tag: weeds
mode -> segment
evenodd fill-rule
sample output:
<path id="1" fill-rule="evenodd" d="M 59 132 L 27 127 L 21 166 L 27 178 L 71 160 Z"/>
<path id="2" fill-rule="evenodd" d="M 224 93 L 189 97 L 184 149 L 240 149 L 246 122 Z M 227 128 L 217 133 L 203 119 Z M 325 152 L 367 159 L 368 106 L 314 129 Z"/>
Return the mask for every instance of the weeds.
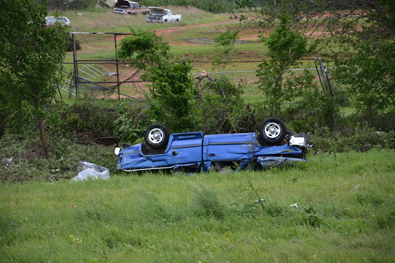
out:
<path id="1" fill-rule="evenodd" d="M 192 206 L 194 211 L 197 216 L 201 216 L 206 218 L 210 218 L 223 219 L 225 216 L 225 210 L 223 205 L 219 202 L 216 192 L 208 188 L 202 187 L 201 188 L 193 191 L 194 195 L 193 200 L 193 206 Z"/>
<path id="2" fill-rule="evenodd" d="M 8 181 L 13 183 L 18 182 L 23 183 L 31 180 L 54 181 L 62 179 L 69 179 L 77 175 L 77 169 L 79 161 L 84 159 L 89 161 L 106 167 L 110 169 L 110 174 L 114 174 L 116 170 L 116 157 L 112 152 L 113 147 L 81 145 L 66 138 L 61 139 L 51 138 L 50 145 L 52 152 L 48 158 L 43 158 L 44 154 L 38 138 L 34 139 L 25 138 L 12 134 L 5 134 L 0 140 L 1 149 L 0 156 L 0 182 Z"/>
<path id="3" fill-rule="evenodd" d="M 305 223 L 306 224 L 313 227 L 318 227 L 321 225 L 322 221 L 321 217 L 314 208 L 312 203 L 309 204 L 311 205 L 307 208 L 303 208 L 303 210 L 302 217 Z"/>
<path id="4" fill-rule="evenodd" d="M 44 261 L 167 261 L 214 261 L 244 259 L 251 261 L 272 260 L 281 255 L 284 260 L 311 261 L 316 254 L 321 261 L 346 260 L 392 262 L 395 256 L 391 249 L 394 239 L 393 234 L 395 215 L 393 150 L 375 150 L 365 153 L 337 153 L 337 167 L 332 155 L 311 156 L 303 170 L 293 169 L 280 169 L 256 172 L 240 172 L 236 174 L 198 174 L 191 176 L 165 175 L 145 173 L 140 175 L 116 176 L 104 181 L 91 181 L 75 184 L 62 180 L 49 183 L 32 182 L 22 185 L 2 184 L 0 199 L 0 251 L 3 262 Z M 255 201 L 262 197 L 266 199 L 263 213 Z M 291 173 L 298 179 L 293 183 Z M 204 183 L 205 187 L 195 187 Z M 375 246 L 375 256 L 371 253 Z M 312 252 L 305 254 L 306 248 Z"/>
<path id="5" fill-rule="evenodd" d="M 248 195 L 248 199 L 252 202 L 255 199 L 256 206 L 258 206 L 261 208 L 261 212 L 265 211 L 265 204 L 264 206 L 265 199 L 261 198 L 261 196 L 256 189 L 250 180 L 246 176 L 247 184 L 247 191 L 249 191 Z"/>

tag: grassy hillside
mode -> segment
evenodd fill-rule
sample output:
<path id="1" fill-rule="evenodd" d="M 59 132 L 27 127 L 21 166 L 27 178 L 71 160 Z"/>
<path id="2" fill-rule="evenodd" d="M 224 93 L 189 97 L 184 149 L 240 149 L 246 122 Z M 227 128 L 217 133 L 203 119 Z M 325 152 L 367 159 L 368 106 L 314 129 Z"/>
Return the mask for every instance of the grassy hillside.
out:
<path id="1" fill-rule="evenodd" d="M 73 31 L 84 32 L 96 32 L 96 30 L 100 30 L 100 32 L 129 32 L 129 26 L 139 29 L 144 28 L 154 29 L 166 27 L 174 27 L 175 24 L 170 23 L 168 24 L 147 24 L 145 21 L 145 15 L 140 14 L 138 15 L 122 15 L 113 13 L 111 9 L 93 9 L 89 11 L 67 11 L 62 13 L 62 15 L 68 17 L 71 21 Z M 223 21 L 227 19 L 227 17 L 223 15 L 217 15 L 206 12 L 193 7 L 188 7 L 188 8 L 176 6 L 168 6 L 174 14 L 182 14 L 182 21 L 176 25 L 180 26 L 203 23 L 211 23 Z"/>
<path id="2" fill-rule="evenodd" d="M 164 40 L 170 43 L 171 48 L 170 52 L 178 57 L 191 59 L 194 63 L 193 73 L 200 73 L 204 70 L 208 72 L 219 71 L 212 68 L 211 61 L 214 55 L 221 51 L 213 44 L 202 44 L 189 42 L 184 39 L 207 38 L 212 40 L 227 29 L 240 30 L 240 40 L 258 41 L 260 35 L 265 33 L 259 32 L 259 28 L 239 24 L 237 20 L 230 19 L 230 14 L 213 14 L 191 7 L 187 8 L 170 6 L 173 12 L 182 15 L 182 23 L 156 24 L 146 24 L 144 15 L 121 15 L 112 13 L 111 10 L 102 10 L 98 9 L 93 12 L 67 12 L 63 14 L 71 19 L 73 31 L 82 32 L 105 32 L 130 33 L 129 27 L 139 30 L 156 30 L 158 35 L 162 35 Z M 81 60 L 90 59 L 115 59 L 115 45 L 113 35 L 77 35 L 77 39 L 81 44 L 81 49 L 77 53 L 77 59 Z M 243 98 L 249 103 L 259 101 L 262 97 L 256 96 L 257 92 L 254 83 L 257 79 L 254 72 L 249 74 L 243 71 L 255 71 L 259 62 L 237 62 L 225 68 L 225 71 L 240 71 L 236 73 L 227 75 L 233 82 L 239 82 L 242 78 L 247 84 Z M 261 42 L 235 45 L 235 51 L 232 60 L 237 61 L 262 61 L 266 56 L 268 49 Z M 145 84 L 122 84 L 120 92 L 133 96 L 143 97 L 141 90 Z M 80 75 L 92 81 L 117 81 L 117 76 L 103 76 L 97 77 L 80 72 Z M 121 81 L 132 75 L 136 70 L 124 65 L 119 65 Z M 110 72 L 116 72 L 116 64 L 101 64 Z M 73 52 L 68 52 L 65 61 L 69 63 L 73 61 Z M 313 68 L 312 62 L 304 61 L 303 67 Z M 73 72 L 73 66 L 69 64 L 65 64 L 66 71 Z M 214 78 L 218 78 L 220 74 L 212 74 Z M 117 37 L 118 46 L 122 37 Z M 88 71 L 80 66 L 80 70 Z M 63 93 L 64 98 L 67 93 Z"/>
<path id="3" fill-rule="evenodd" d="M 133 173 L 113 175 L 110 180 L 75 183 L 60 181 L 53 183 L 33 182 L 22 185 L 2 184 L 0 198 L 0 254 L 3 262 L 215 262 L 299 262 L 303 261 L 332 262 L 393 262 L 395 258 L 393 249 L 395 217 L 395 167 L 393 150 L 374 150 L 369 152 L 318 156 L 309 156 L 308 164 L 290 169 L 253 172 L 196 174 L 189 176 L 182 174 L 169 175 L 144 173 L 139 175 Z M 265 198 L 264 209 L 255 202 L 260 198 Z"/>

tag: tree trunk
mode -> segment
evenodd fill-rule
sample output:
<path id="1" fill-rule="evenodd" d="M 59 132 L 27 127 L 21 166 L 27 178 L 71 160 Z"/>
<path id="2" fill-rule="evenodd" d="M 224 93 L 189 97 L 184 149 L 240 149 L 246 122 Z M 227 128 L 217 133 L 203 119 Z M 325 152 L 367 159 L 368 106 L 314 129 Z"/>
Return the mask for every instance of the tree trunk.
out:
<path id="1" fill-rule="evenodd" d="M 40 135 L 44 151 L 46 159 L 48 156 L 48 150 L 45 138 L 44 125 L 44 120 L 40 120 L 38 124 L 40 132 Z"/>

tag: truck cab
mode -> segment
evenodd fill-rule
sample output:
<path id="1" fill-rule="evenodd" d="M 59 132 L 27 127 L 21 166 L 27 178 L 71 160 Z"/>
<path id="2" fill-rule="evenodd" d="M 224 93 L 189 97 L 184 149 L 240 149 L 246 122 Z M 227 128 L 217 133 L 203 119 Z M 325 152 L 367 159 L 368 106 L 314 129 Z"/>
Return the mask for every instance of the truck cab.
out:
<path id="1" fill-rule="evenodd" d="M 148 14 L 149 14 L 149 10 L 147 7 L 141 6 L 136 2 L 129 1 L 123 0 L 121 0 L 117 2 L 114 7 L 113 10 L 114 13 L 123 14 L 128 14 L 130 15 L 139 13 Z"/>
<path id="2" fill-rule="evenodd" d="M 149 7 L 150 13 L 146 18 L 146 22 L 149 23 L 161 23 L 176 22 L 180 22 L 181 20 L 181 15 L 179 14 L 172 14 L 172 12 L 170 9 L 166 9 L 158 7 Z"/>

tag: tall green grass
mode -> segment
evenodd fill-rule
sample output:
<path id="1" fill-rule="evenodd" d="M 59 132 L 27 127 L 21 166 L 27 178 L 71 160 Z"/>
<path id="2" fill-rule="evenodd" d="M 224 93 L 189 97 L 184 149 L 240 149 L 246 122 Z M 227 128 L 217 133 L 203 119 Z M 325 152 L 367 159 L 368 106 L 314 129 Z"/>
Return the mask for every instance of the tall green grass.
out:
<path id="1" fill-rule="evenodd" d="M 0 204 L 0 253 L 2 262 L 199 262 L 291 262 L 309 261 L 328 262 L 345 261 L 368 262 L 393 262 L 395 258 L 393 249 L 395 217 L 395 152 L 391 150 L 373 150 L 365 153 L 310 155 L 308 163 L 294 168 L 255 172 L 195 174 L 191 176 L 180 174 L 145 173 L 139 174 L 115 173 L 110 180 L 71 183 L 66 180 L 50 183 L 33 181 L 22 185 L 1 185 Z M 251 186 L 266 200 L 264 208 L 256 205 L 257 197 Z M 297 203 L 300 209 L 289 206 Z"/>

